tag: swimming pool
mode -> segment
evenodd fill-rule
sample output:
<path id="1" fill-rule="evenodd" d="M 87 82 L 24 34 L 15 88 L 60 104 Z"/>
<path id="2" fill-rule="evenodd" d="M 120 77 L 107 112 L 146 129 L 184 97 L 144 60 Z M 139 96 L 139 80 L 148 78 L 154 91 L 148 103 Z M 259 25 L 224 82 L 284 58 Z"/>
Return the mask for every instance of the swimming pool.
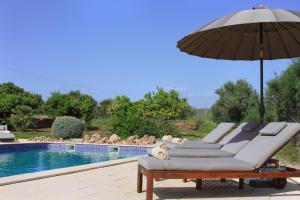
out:
<path id="1" fill-rule="evenodd" d="M 28 144 L 6 144 L 0 145 L 0 177 L 3 177 L 15 175 L 42 171 L 61 168 L 81 165 L 101 162 L 125 158 L 147 154 L 147 147 L 125 146 L 112 146 L 106 145 L 84 144 L 48 143 L 32 143 Z"/>

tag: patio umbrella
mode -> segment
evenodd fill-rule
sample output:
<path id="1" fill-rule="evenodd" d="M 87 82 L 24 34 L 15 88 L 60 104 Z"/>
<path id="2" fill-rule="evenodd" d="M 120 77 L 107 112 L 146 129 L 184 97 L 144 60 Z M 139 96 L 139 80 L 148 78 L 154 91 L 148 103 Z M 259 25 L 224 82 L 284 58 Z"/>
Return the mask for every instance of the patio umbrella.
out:
<path id="1" fill-rule="evenodd" d="M 269 9 L 264 6 L 257 6 L 250 10 L 245 10 L 223 17 L 211 22 L 194 32 L 178 41 L 177 46 L 180 50 L 192 55 L 209 58 L 231 60 L 260 60 L 260 107 L 259 105 L 260 121 L 262 125 L 265 111 L 264 102 L 263 77 L 263 60 L 270 60 L 288 58 L 300 57 L 300 12 L 278 9 Z"/>

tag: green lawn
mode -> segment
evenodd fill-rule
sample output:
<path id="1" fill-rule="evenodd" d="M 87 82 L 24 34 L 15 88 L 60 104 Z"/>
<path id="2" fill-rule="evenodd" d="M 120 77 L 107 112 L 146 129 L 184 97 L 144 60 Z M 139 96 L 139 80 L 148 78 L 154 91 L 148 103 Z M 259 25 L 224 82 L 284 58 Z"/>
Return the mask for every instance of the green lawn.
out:
<path id="1" fill-rule="evenodd" d="M 201 124 L 200 122 L 199 128 L 197 130 L 193 130 L 189 129 L 180 130 L 179 133 L 181 137 L 186 138 L 190 140 L 195 140 L 200 139 L 204 137 L 212 130 L 217 126 L 215 123 L 211 122 L 202 122 Z"/>
<path id="2" fill-rule="evenodd" d="M 38 137 L 43 136 L 48 137 L 52 137 L 51 133 L 47 132 L 14 132 L 15 135 L 17 139 L 28 139 L 34 137 Z"/>
<path id="3" fill-rule="evenodd" d="M 297 151 L 295 147 L 292 143 L 293 142 L 290 142 L 282 148 L 276 155 L 277 156 L 280 158 L 282 158 L 290 162 L 295 163 L 299 163 L 300 159 L 300 154 L 299 154 L 300 152 Z"/>
<path id="4" fill-rule="evenodd" d="M 111 118 L 110 120 L 110 118 L 96 118 L 98 119 L 93 119 L 91 122 L 93 128 L 106 132 L 111 132 L 112 128 Z"/>

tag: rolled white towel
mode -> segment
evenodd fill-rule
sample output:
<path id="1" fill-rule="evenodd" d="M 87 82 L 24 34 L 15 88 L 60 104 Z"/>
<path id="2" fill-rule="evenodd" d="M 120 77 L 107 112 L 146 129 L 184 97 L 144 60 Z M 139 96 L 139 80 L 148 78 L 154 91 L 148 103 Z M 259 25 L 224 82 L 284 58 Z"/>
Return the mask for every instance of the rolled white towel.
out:
<path id="1" fill-rule="evenodd" d="M 158 147 L 153 147 L 155 148 L 152 148 L 150 155 L 154 157 L 155 158 L 162 160 L 167 160 L 169 158 L 168 153 L 166 150 Z"/>
<path id="2" fill-rule="evenodd" d="M 173 138 L 172 141 L 172 143 L 177 144 L 183 144 L 184 142 L 185 141 L 181 138 Z"/>
<path id="3" fill-rule="evenodd" d="M 162 137 L 162 141 L 166 142 L 171 141 L 172 141 L 173 137 L 170 135 L 165 135 Z"/>
<path id="4" fill-rule="evenodd" d="M 156 142 L 155 147 L 161 148 L 167 150 L 168 148 L 167 149 L 167 144 L 165 143 L 159 142 L 161 143 L 157 143 Z"/>

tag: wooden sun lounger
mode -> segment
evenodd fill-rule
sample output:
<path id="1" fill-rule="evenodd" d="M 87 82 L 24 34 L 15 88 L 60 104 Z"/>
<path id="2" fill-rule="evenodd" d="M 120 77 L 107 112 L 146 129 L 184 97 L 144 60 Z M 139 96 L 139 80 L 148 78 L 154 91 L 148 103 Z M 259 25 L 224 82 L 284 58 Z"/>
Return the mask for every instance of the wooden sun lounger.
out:
<path id="1" fill-rule="evenodd" d="M 143 179 L 143 175 L 147 177 L 146 196 L 146 200 L 153 200 L 153 180 L 156 179 L 196 179 L 196 189 L 201 189 L 202 185 L 202 179 L 219 178 L 239 178 L 239 188 L 243 188 L 244 178 L 274 178 L 274 187 L 280 189 L 285 187 L 286 183 L 286 178 L 293 177 L 300 177 L 300 170 L 292 168 L 287 167 L 285 172 L 260 172 L 256 170 L 254 171 L 190 171 L 184 170 L 186 171 L 172 170 L 148 170 L 139 165 L 138 164 L 137 185 L 137 192 L 140 193 L 142 192 Z"/>
<path id="2" fill-rule="evenodd" d="M 300 131 L 300 123 L 288 123 L 287 126 L 278 133 L 274 134 L 274 136 L 261 136 L 257 137 L 249 143 L 235 157 L 230 163 L 241 158 L 242 157 L 247 156 L 248 158 L 241 160 L 250 161 L 248 162 L 257 164 L 254 169 L 245 169 L 242 171 L 222 170 L 155 170 L 149 170 L 139 164 L 137 172 L 137 192 L 142 193 L 143 175 L 147 177 L 146 196 L 146 200 L 153 200 L 153 180 L 168 179 L 184 179 L 182 180 L 192 179 L 196 179 L 196 189 L 201 189 L 202 185 L 202 179 L 214 179 L 239 178 L 239 188 L 243 188 L 244 182 L 244 178 L 273 178 L 273 184 L 275 188 L 280 189 L 284 188 L 287 183 L 287 178 L 292 177 L 300 177 L 300 170 L 298 169 L 287 167 L 284 170 L 278 169 L 278 161 L 271 159 L 275 154 Z M 264 144 L 268 144 L 260 147 L 270 155 L 257 156 L 253 157 L 253 155 L 257 155 L 261 152 L 258 146 Z M 273 170 L 263 170 L 267 163 L 273 163 L 274 166 Z M 266 128 L 275 127 L 272 123 Z M 215 164 L 219 164 L 220 160 L 216 160 Z M 204 165 L 207 160 L 206 160 L 202 160 Z M 248 156 L 252 154 L 252 159 Z M 278 141 L 282 141 L 279 144 Z M 208 159 L 214 159 L 213 157 Z M 264 162 L 261 162 L 263 158 Z"/>

